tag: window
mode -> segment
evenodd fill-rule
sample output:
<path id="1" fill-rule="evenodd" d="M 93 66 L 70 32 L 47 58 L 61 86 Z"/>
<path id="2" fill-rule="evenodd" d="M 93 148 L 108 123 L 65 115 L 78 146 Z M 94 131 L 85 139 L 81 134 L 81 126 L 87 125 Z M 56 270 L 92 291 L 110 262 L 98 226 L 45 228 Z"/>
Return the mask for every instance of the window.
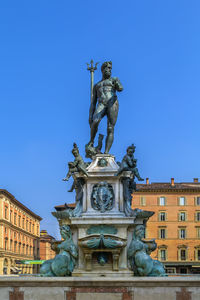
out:
<path id="1" fill-rule="evenodd" d="M 161 249 L 160 252 L 160 259 L 163 261 L 167 260 L 166 259 L 166 250 L 165 249 Z"/>
<path id="2" fill-rule="evenodd" d="M 197 252 L 197 260 L 200 260 L 200 249 L 198 249 Z"/>
<path id="3" fill-rule="evenodd" d="M 25 219 L 23 217 L 22 222 L 22 227 L 24 230 Z"/>
<path id="4" fill-rule="evenodd" d="M 12 210 L 10 210 L 10 222 L 12 222 Z"/>
<path id="5" fill-rule="evenodd" d="M 166 233 L 165 234 L 165 229 L 161 229 L 160 232 L 160 237 L 163 239 L 165 239 Z"/>
<path id="6" fill-rule="evenodd" d="M 145 206 L 146 205 L 146 201 L 145 197 L 140 197 L 140 204 L 141 206 Z"/>
<path id="7" fill-rule="evenodd" d="M 166 237 L 166 229 L 164 228 L 160 228 L 159 231 L 159 238 L 161 239 L 165 239 Z"/>
<path id="8" fill-rule="evenodd" d="M 179 238 L 181 239 L 185 239 L 186 237 L 186 229 L 185 228 L 181 228 L 180 230 L 179 228 Z"/>
<path id="9" fill-rule="evenodd" d="M 32 231 L 34 235 L 34 224 L 32 224 Z"/>
<path id="10" fill-rule="evenodd" d="M 185 249 L 181 249 L 180 252 L 180 260 L 186 260 L 186 250 Z"/>
<path id="11" fill-rule="evenodd" d="M 197 197 L 196 198 L 196 205 L 200 206 L 200 196 L 199 196 Z"/>
<path id="12" fill-rule="evenodd" d="M 11 238 L 10 243 L 10 251 L 14 250 L 13 249 L 13 242 Z"/>
<path id="13" fill-rule="evenodd" d="M 21 216 L 18 216 L 18 225 L 20 228 L 21 224 Z"/>
<path id="14" fill-rule="evenodd" d="M 187 274 L 188 272 L 187 273 L 187 268 L 180 268 L 180 274 Z"/>
<path id="15" fill-rule="evenodd" d="M 17 213 L 14 213 L 14 223 L 16 226 Z"/>
<path id="16" fill-rule="evenodd" d="M 9 218 L 8 217 L 8 208 L 9 207 L 5 206 L 5 219 Z"/>
<path id="17" fill-rule="evenodd" d="M 14 251 L 16 254 L 17 250 L 17 242 L 15 242 L 14 245 Z"/>
<path id="18" fill-rule="evenodd" d="M 26 222 L 26 229 L 28 232 L 28 219 Z"/>
<path id="19" fill-rule="evenodd" d="M 179 205 L 182 206 L 186 205 L 186 201 L 185 197 L 180 197 L 179 200 Z"/>
<path id="20" fill-rule="evenodd" d="M 199 261 L 200 261 L 200 250 L 199 245 L 198 247 L 194 247 L 196 248 L 195 251 L 195 259 Z"/>
<path id="21" fill-rule="evenodd" d="M 166 268 L 166 273 L 169 274 L 175 274 L 176 272 L 176 268 Z"/>
<path id="22" fill-rule="evenodd" d="M 5 250 L 8 250 L 8 242 L 6 237 L 5 240 Z"/>
<path id="23" fill-rule="evenodd" d="M 162 206 L 166 205 L 166 201 L 165 197 L 160 197 L 159 200 L 159 205 Z"/>
<path id="24" fill-rule="evenodd" d="M 196 221 L 200 221 L 200 211 L 199 211 L 197 212 L 196 213 Z"/>
<path id="25" fill-rule="evenodd" d="M 200 238 L 200 227 L 198 227 L 196 228 L 197 232 L 197 238 Z"/>
<path id="26" fill-rule="evenodd" d="M 186 221 L 186 212 L 180 212 L 179 215 L 179 221 Z"/>
<path id="27" fill-rule="evenodd" d="M 31 232 L 31 221 L 29 224 L 29 232 Z"/>
<path id="28" fill-rule="evenodd" d="M 159 215 L 159 220 L 162 221 L 166 221 L 166 213 L 164 212 L 160 212 Z"/>

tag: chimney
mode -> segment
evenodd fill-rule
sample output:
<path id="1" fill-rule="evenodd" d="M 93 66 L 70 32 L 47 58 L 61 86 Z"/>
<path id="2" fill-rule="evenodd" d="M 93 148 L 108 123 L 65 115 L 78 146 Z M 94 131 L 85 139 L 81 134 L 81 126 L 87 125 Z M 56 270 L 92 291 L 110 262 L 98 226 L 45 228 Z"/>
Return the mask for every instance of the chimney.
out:
<path id="1" fill-rule="evenodd" d="M 41 230 L 40 232 L 40 236 L 46 236 L 47 234 L 47 230 Z"/>
<path id="2" fill-rule="evenodd" d="M 194 183 L 198 183 L 198 178 L 194 178 L 193 181 Z"/>
<path id="3" fill-rule="evenodd" d="M 149 185 L 149 178 L 146 178 L 146 184 Z"/>
<path id="4" fill-rule="evenodd" d="M 171 186 L 174 186 L 174 178 L 171 178 Z"/>

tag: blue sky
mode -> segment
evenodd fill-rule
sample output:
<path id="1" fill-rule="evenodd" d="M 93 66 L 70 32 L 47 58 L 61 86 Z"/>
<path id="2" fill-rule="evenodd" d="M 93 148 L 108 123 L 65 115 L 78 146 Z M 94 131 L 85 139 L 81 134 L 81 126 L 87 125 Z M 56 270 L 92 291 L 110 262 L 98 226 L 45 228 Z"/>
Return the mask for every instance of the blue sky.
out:
<path id="1" fill-rule="evenodd" d="M 149 177 L 151 181 L 169 181 L 172 176 L 177 181 L 190 181 L 195 177 L 200 177 L 200 161 L 199 157 L 200 141 L 199 137 L 200 129 L 199 121 L 200 101 L 200 1 L 157 0 L 97 1 L 82 0 L 74 1 L 56 0 L 12 1 L 0 2 L 0 125 L 1 133 L 0 156 L 0 187 L 8 190 L 18 199 L 43 218 L 41 228 L 46 229 L 53 235 L 58 236 L 57 222 L 51 215 L 54 206 L 73 201 L 75 195 L 67 192 L 72 182 L 66 183 L 61 180 L 67 172 L 67 162 L 73 160 L 71 152 L 73 142 L 77 143 L 83 156 L 85 144 L 89 141 L 88 115 L 90 99 L 90 80 L 86 65 L 92 58 L 101 63 L 108 59 L 113 61 L 113 76 L 119 76 L 125 90 L 119 94 L 120 111 L 115 130 L 115 139 L 111 152 L 117 160 L 121 160 L 128 145 L 135 142 L 139 169 L 142 177 Z M 100 66 L 95 73 L 95 82 L 101 79 Z M 99 128 L 102 133 L 106 133 L 106 119 Z"/>

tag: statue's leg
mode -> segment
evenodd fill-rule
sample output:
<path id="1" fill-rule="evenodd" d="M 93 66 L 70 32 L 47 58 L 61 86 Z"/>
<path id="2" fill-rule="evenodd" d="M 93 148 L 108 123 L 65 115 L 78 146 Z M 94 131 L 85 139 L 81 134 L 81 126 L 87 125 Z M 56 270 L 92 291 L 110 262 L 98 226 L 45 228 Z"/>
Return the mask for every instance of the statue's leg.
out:
<path id="1" fill-rule="evenodd" d="M 141 177 L 137 168 L 134 168 L 134 174 L 137 178 L 139 181 L 143 181 L 145 179 L 141 178 Z"/>
<path id="2" fill-rule="evenodd" d="M 64 181 L 68 181 L 72 174 L 71 170 L 69 170 L 66 176 L 63 180 Z"/>
<path id="3" fill-rule="evenodd" d="M 114 127 L 116 123 L 118 114 L 118 106 L 119 108 L 118 102 L 116 99 L 114 103 L 112 106 L 108 106 L 107 111 L 107 116 L 108 120 L 107 127 L 107 135 L 106 142 L 105 153 L 109 153 L 109 151 L 113 143 L 114 137 Z"/>
<path id="4" fill-rule="evenodd" d="M 68 191 L 69 192 L 73 192 L 73 191 L 75 188 L 75 181 L 73 181 L 73 183 L 71 187 Z"/>
<path id="5" fill-rule="evenodd" d="M 91 127 L 91 138 L 89 144 L 92 144 L 93 146 L 94 141 L 98 128 L 98 126 L 100 122 L 104 116 L 106 111 L 106 109 L 104 105 L 100 103 L 97 107 L 95 112 L 93 116 L 93 121 Z"/>

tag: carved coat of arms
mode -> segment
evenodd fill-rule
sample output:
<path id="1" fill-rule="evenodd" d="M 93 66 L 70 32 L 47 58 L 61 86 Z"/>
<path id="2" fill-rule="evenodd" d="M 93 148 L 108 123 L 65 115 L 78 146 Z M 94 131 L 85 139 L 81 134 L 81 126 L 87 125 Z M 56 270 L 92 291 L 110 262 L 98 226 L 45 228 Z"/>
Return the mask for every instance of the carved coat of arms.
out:
<path id="1" fill-rule="evenodd" d="M 91 204 L 93 208 L 93 209 L 98 210 L 102 213 L 113 208 L 114 204 L 114 192 L 111 184 L 109 184 L 106 182 L 101 182 L 99 183 L 94 185 L 93 188 L 91 196 Z"/>

